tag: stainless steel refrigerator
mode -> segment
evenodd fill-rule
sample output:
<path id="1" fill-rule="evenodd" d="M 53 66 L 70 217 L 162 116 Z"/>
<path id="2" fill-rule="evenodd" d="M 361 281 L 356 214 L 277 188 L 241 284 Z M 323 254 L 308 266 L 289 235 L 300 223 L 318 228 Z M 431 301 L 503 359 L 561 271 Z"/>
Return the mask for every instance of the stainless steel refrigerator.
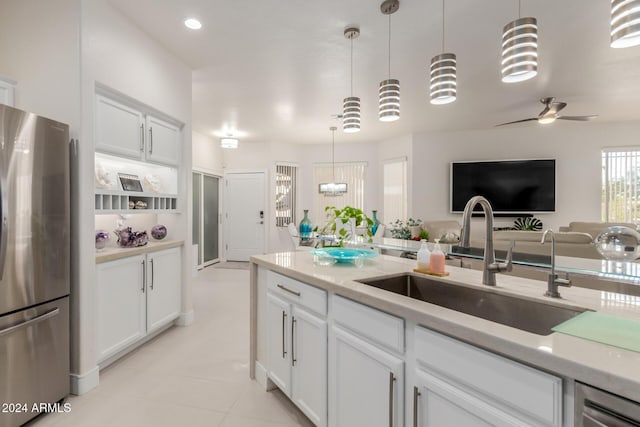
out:
<path id="1" fill-rule="evenodd" d="M 0 104 L 0 406 L 0 427 L 17 426 L 38 415 L 39 411 L 55 411 L 55 405 L 47 407 L 39 404 L 58 402 L 69 394 L 69 304 L 70 282 L 70 223 L 69 134 L 67 125 Z"/>

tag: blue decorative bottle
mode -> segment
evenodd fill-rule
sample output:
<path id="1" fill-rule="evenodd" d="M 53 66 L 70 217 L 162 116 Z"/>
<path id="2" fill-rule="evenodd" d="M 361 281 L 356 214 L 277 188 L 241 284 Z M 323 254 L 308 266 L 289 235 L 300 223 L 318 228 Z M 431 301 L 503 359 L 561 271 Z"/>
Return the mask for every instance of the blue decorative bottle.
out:
<path id="1" fill-rule="evenodd" d="M 377 230 L 380 223 L 380 222 L 377 217 L 377 210 L 372 210 L 372 217 L 373 225 L 371 226 L 371 230 L 372 236 L 375 235 Z"/>
<path id="2" fill-rule="evenodd" d="M 302 220 L 299 225 L 299 233 L 301 241 L 308 241 L 312 239 L 312 224 L 308 217 L 308 210 L 304 210 L 304 216 Z"/>

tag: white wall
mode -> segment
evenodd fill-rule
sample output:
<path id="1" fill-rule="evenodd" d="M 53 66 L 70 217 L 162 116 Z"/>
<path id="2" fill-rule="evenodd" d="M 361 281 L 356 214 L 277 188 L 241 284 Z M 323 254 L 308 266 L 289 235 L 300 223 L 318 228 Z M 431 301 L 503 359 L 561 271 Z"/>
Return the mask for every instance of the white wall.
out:
<path id="1" fill-rule="evenodd" d="M 80 18 L 79 0 L 62 0 L 51 2 L 36 0 L 3 0 L 0 9 L 0 75 L 11 78 L 17 82 L 14 107 L 69 124 L 72 139 L 77 137 L 80 124 L 80 87 L 78 83 L 80 78 L 79 26 Z"/>
<path id="2" fill-rule="evenodd" d="M 223 171 L 223 149 L 220 147 L 219 140 L 196 132 L 192 132 L 192 169 L 216 175 L 222 175 Z"/>
<path id="3" fill-rule="evenodd" d="M 639 145 L 637 137 L 640 131 L 640 123 L 566 123 L 558 121 L 551 126 L 527 125 L 488 130 L 422 134 L 413 135 L 414 188 L 411 195 L 414 203 L 413 213 L 425 220 L 448 219 L 461 219 L 461 215 L 449 214 L 449 165 L 451 161 L 547 158 L 556 158 L 557 187 L 556 192 L 556 212 L 551 214 L 536 214 L 543 222 L 545 227 L 557 228 L 572 221 L 600 221 L 601 197 L 601 148 L 608 146 L 618 146 Z M 497 223 L 512 224 L 513 218 L 497 220 Z M 482 227 L 474 226 L 476 230 Z"/>

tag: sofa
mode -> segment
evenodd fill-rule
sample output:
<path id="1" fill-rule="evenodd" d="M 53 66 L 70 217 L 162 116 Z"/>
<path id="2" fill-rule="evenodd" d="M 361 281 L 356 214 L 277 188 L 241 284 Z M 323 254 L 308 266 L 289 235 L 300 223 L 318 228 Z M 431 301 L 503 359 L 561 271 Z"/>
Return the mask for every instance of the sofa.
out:
<path id="1" fill-rule="evenodd" d="M 558 231 L 554 231 L 556 246 L 556 255 L 562 256 L 597 259 L 603 258 L 597 250 L 594 243 L 595 238 L 611 226 L 623 226 L 636 229 L 636 225 L 631 223 L 587 222 L 570 222 L 568 226 L 560 226 Z M 543 231 L 502 230 L 493 232 L 495 249 L 508 250 L 511 241 L 515 241 L 514 252 L 544 255 L 551 255 L 551 240 L 549 235 L 545 244 L 541 244 Z"/>

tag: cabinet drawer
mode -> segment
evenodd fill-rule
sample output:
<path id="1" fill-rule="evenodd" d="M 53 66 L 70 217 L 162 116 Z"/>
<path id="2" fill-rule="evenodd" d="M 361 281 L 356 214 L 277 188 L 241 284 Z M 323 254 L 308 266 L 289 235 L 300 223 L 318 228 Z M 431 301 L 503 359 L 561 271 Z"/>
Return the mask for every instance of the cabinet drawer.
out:
<path id="1" fill-rule="evenodd" d="M 404 319 L 388 314 L 367 306 L 336 295 L 332 295 L 332 311 L 335 321 L 345 327 L 368 339 L 400 354 L 404 353 Z"/>
<path id="2" fill-rule="evenodd" d="M 418 364 L 448 380 L 452 380 L 465 388 L 474 390 L 510 410 L 514 410 L 542 424 L 550 426 L 560 426 L 562 422 L 562 379 L 454 339 L 422 327 L 416 327 L 415 338 L 415 348 Z"/>
<path id="3" fill-rule="evenodd" d="M 278 295 L 296 303 L 324 316 L 327 314 L 327 293 L 323 290 L 272 271 L 267 271 L 268 275 L 267 286 L 269 290 Z"/>

